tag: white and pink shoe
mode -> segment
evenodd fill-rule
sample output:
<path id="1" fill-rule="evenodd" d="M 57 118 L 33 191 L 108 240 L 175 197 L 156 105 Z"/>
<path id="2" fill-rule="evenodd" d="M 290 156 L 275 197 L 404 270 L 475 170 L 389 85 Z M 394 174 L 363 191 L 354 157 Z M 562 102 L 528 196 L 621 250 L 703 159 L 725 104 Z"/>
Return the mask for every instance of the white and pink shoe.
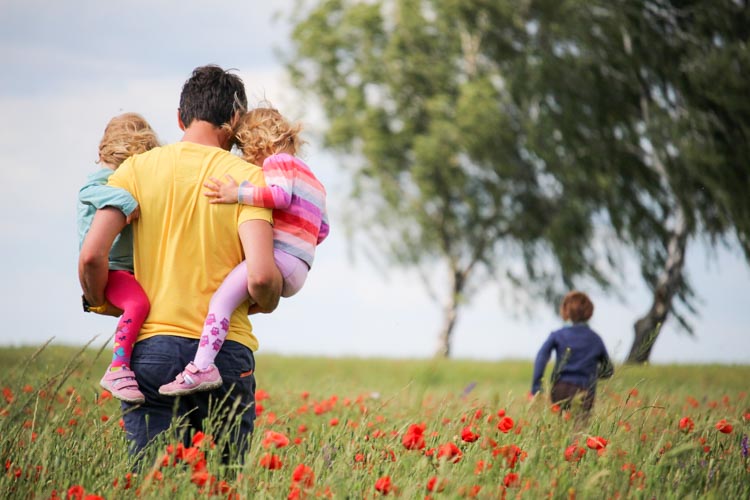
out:
<path id="1" fill-rule="evenodd" d="M 140 404 L 145 402 L 145 398 L 140 390 L 133 371 L 126 367 L 122 367 L 121 369 L 114 371 L 107 370 L 107 371 L 100 381 L 100 385 L 112 394 L 112 396 L 122 401 L 133 404 Z"/>
<path id="2" fill-rule="evenodd" d="M 224 383 L 217 368 L 214 364 L 210 364 L 205 370 L 201 370 L 191 361 L 186 367 L 184 371 L 177 375 L 175 381 L 161 386 L 159 390 L 160 395 L 175 396 L 191 394 L 196 392 L 212 390 L 219 387 Z"/>

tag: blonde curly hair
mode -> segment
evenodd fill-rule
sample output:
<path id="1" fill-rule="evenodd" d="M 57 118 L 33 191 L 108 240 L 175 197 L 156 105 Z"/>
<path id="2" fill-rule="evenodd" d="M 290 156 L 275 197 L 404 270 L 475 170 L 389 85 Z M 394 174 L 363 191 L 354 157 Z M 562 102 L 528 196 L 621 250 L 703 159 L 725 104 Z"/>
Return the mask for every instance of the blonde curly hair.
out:
<path id="1" fill-rule="evenodd" d="M 118 168 L 124 160 L 136 154 L 142 153 L 160 145 L 156 133 L 142 116 L 136 113 L 125 113 L 111 119 L 107 125 L 99 145 L 99 162 Z"/>
<path id="2" fill-rule="evenodd" d="M 271 155 L 284 152 L 295 156 L 304 142 L 299 135 L 302 128 L 301 124 L 288 122 L 274 107 L 259 107 L 249 111 L 240 117 L 234 128 L 235 139 L 239 148 L 242 152 L 243 159 L 260 166 L 266 158 Z"/>

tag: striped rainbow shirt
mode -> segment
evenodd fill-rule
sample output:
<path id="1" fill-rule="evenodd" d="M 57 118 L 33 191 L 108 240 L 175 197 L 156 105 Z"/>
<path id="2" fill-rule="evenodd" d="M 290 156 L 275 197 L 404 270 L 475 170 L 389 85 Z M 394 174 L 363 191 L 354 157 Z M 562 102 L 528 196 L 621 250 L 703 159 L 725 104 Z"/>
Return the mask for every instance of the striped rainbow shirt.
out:
<path id="1" fill-rule="evenodd" d="M 238 190 L 238 203 L 273 209 L 274 229 L 274 248 L 290 254 L 302 260 L 312 267 L 315 249 L 329 234 L 329 226 L 325 204 L 326 194 L 325 189 L 306 164 L 294 156 L 284 153 L 266 157 L 262 167 L 267 187 L 259 187 L 243 180 Z"/>

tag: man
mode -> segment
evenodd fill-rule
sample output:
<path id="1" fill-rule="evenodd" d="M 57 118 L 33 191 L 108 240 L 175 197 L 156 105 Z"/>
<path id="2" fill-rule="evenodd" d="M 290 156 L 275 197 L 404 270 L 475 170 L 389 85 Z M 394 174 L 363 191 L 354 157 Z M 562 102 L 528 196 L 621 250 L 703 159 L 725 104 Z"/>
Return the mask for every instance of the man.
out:
<path id="1" fill-rule="evenodd" d="M 140 205 L 141 217 L 134 225 L 134 275 L 148 295 L 151 307 L 132 354 L 131 365 L 146 401 L 140 406 L 123 403 L 125 429 L 136 453 L 156 436 L 168 428 L 174 417 L 182 418 L 192 431 L 203 430 L 210 410 L 216 417 L 210 430 L 216 440 L 235 446 L 233 453 L 244 453 L 254 420 L 255 363 L 253 353 L 258 344 L 247 316 L 248 302 L 238 308 L 231 318 L 229 334 L 215 361 L 224 382 L 220 388 L 175 399 L 158 393 L 159 386 L 174 380 L 195 354 L 210 298 L 227 274 L 246 257 L 248 268 L 248 291 L 259 312 L 272 312 L 278 303 L 282 280 L 273 260 L 273 242 L 270 210 L 243 205 L 212 205 L 201 192 L 208 177 L 222 178 L 227 174 L 265 185 L 261 169 L 243 161 L 228 151 L 231 146 L 231 133 L 221 126 L 233 121 L 246 106 L 244 85 L 240 78 L 216 66 L 203 66 L 195 69 L 182 90 L 177 120 L 184 133 L 182 141 L 129 158 L 110 178 L 108 184 L 128 191 Z M 80 254 L 79 273 L 85 300 L 95 310 L 105 303 L 103 292 L 107 281 L 108 252 L 113 240 L 125 225 L 125 216 L 118 209 L 107 207 L 97 212 Z"/>

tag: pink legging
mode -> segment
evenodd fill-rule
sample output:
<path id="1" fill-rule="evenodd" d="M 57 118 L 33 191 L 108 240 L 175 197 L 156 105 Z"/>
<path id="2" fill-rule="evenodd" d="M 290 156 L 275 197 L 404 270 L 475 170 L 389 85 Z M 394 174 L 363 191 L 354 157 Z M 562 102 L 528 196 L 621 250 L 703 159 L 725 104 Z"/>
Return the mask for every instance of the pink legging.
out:
<path id="1" fill-rule="evenodd" d="M 113 356 L 111 366 L 116 367 L 124 366 L 129 367 L 132 350 L 139 332 L 149 312 L 150 306 L 148 298 L 132 273 L 125 271 L 113 270 L 108 273 L 108 281 L 104 293 L 108 302 L 124 311 L 117 325 L 114 340 Z"/>
<path id="2" fill-rule="evenodd" d="M 243 302 L 249 298 L 247 279 L 247 265 L 244 260 L 230 272 L 210 300 L 208 312 L 195 358 L 193 363 L 200 369 L 205 369 L 213 362 L 227 335 L 231 316 L 235 309 Z M 282 297 L 290 297 L 299 291 L 305 282 L 309 269 L 306 263 L 300 259 L 280 250 L 274 250 L 274 256 L 275 262 L 283 277 Z"/>

